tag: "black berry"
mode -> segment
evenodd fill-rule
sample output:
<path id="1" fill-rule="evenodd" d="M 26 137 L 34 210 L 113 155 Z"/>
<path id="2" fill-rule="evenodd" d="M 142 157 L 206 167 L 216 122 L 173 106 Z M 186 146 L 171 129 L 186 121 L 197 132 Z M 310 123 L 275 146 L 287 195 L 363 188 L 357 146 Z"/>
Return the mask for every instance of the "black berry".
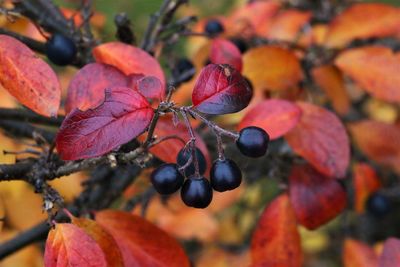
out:
<path id="1" fill-rule="evenodd" d="M 173 70 L 173 76 L 177 78 L 182 78 L 178 81 L 182 82 L 186 82 L 192 79 L 195 73 L 195 67 L 191 61 L 185 58 L 182 58 L 177 61 L 177 62 L 174 69 Z"/>
<path id="2" fill-rule="evenodd" d="M 177 191 L 182 185 L 184 181 L 184 177 L 179 171 L 177 165 L 169 163 L 162 165 L 152 172 L 151 177 L 151 181 L 154 187 L 157 192 L 164 195 L 173 193 Z"/>
<path id="3" fill-rule="evenodd" d="M 224 32 L 224 27 L 220 21 L 216 19 L 209 19 L 205 25 L 205 29 L 204 27 L 205 32 L 212 36 L 218 35 L 219 34 L 223 32 Z"/>
<path id="4" fill-rule="evenodd" d="M 213 164 L 211 168 L 210 175 L 210 181 L 213 189 L 217 191 L 222 192 L 235 189 L 241 184 L 242 178 L 242 174 L 240 169 L 237 164 L 233 161 L 229 159 L 222 159 L 224 160 L 217 159 Z"/>
<path id="5" fill-rule="evenodd" d="M 368 199 L 366 203 L 367 211 L 376 217 L 383 217 L 389 213 L 391 209 L 391 202 L 389 198 L 379 193 L 373 193 Z"/>
<path id="6" fill-rule="evenodd" d="M 201 151 L 201 150 L 196 147 L 195 151 L 198 162 L 199 168 L 199 172 L 202 176 L 204 174 L 207 168 L 206 160 L 204 155 Z M 185 165 L 187 163 L 191 156 L 191 150 L 189 149 L 181 149 L 177 157 L 177 164 L 181 167 Z M 195 173 L 195 169 L 194 160 L 193 158 L 192 161 L 189 166 L 185 169 L 185 173 L 186 177 L 189 177 Z"/>
<path id="7" fill-rule="evenodd" d="M 241 38 L 231 38 L 230 40 L 239 50 L 242 54 L 248 50 L 248 46 L 245 40 Z"/>
<path id="8" fill-rule="evenodd" d="M 242 129 L 239 134 L 239 138 L 237 139 L 236 144 L 239 149 L 241 153 L 249 157 L 255 157 L 253 158 L 264 156 L 268 148 L 269 136 L 266 131 L 261 128 L 253 126 L 251 126 Z"/>
<path id="9" fill-rule="evenodd" d="M 55 64 L 62 66 L 72 63 L 77 53 L 77 49 L 75 44 L 72 39 L 60 34 L 56 33 L 47 41 L 45 49 L 46 49 L 46 54 L 49 60 Z"/>
<path id="10" fill-rule="evenodd" d="M 188 206 L 196 208 L 205 208 L 211 203 L 212 197 L 212 190 L 211 186 L 209 182 L 206 178 L 202 177 L 197 177 L 193 176 L 186 180 L 183 185 L 181 191 L 181 197 L 184 203 Z"/>

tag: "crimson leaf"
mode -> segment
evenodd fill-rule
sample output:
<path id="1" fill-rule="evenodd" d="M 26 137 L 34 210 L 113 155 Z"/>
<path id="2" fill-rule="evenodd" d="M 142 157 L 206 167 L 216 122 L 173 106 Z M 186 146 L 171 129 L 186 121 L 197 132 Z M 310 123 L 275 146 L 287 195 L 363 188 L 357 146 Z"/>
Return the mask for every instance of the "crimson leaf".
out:
<path id="1" fill-rule="evenodd" d="M 201 72 L 194 87 L 192 95 L 192 100 L 194 107 L 201 112 L 208 114 L 224 114 L 237 112 L 245 108 L 250 102 L 252 95 L 252 91 L 245 79 L 241 75 L 240 73 L 229 65 L 219 64 L 208 64 Z"/>
<path id="2" fill-rule="evenodd" d="M 102 155 L 129 141 L 144 132 L 148 126 L 154 114 L 152 109 L 147 100 L 138 92 L 129 88 L 121 87 L 114 87 L 105 91 L 105 101 L 99 106 L 94 109 L 83 111 L 76 109 L 69 114 L 63 122 L 57 135 L 56 140 L 57 149 L 62 159 L 67 160 L 74 160 L 94 157 Z"/>

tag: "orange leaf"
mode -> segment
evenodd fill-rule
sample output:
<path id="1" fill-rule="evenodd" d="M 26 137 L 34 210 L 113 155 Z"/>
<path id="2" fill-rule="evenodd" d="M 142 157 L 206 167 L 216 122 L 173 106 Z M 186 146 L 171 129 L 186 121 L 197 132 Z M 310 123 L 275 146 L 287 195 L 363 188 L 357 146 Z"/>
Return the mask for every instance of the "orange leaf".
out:
<path id="1" fill-rule="evenodd" d="M 249 126 L 256 126 L 264 129 L 269 135 L 272 140 L 281 137 L 295 127 L 299 121 L 301 116 L 301 109 L 296 105 L 288 101 L 284 100 L 274 99 L 266 100 L 256 105 L 250 110 L 246 114 L 238 126 L 239 130 Z"/>
<path id="2" fill-rule="evenodd" d="M 179 152 L 190 138 L 188 131 L 185 125 L 180 122 L 175 126 L 172 121 L 171 116 L 163 116 L 158 122 L 154 133 L 159 139 L 164 138 L 170 136 L 174 136 L 179 138 L 174 138 L 168 139 L 150 148 L 150 152 L 156 156 L 160 159 L 165 162 L 176 163 L 176 158 Z M 207 166 L 211 166 L 211 161 L 209 153 L 205 143 L 200 136 L 196 134 L 196 145 L 203 153 L 207 161 Z M 146 135 L 138 137 L 140 138 L 138 139 L 143 141 L 146 137 Z"/>
<path id="3" fill-rule="evenodd" d="M 85 233 L 89 235 L 100 247 L 104 253 L 108 266 L 116 267 L 120 267 L 124 266 L 123 261 L 122 255 L 118 247 L 116 242 L 112 236 L 102 228 L 99 224 L 92 220 L 84 218 L 71 217 L 72 223 L 80 228 L 85 231 Z"/>
<path id="4" fill-rule="evenodd" d="M 4 35 L 0 35 L 0 84 L 24 105 L 36 112 L 45 116 L 56 116 L 60 104 L 61 92 L 60 85 L 56 75 L 49 65 L 41 59 L 23 43 L 12 37 Z"/>
<path id="5" fill-rule="evenodd" d="M 400 54 L 394 54 L 391 49 L 385 47 L 373 46 L 366 47 L 348 50 L 342 53 L 336 58 L 335 63 L 345 74 L 349 76 L 364 89 L 376 98 L 392 102 L 400 102 L 400 77 L 398 74 L 400 67 Z M 368 66 L 368 71 L 366 71 L 366 66 Z"/>
<path id="6" fill-rule="evenodd" d="M 344 267 L 378 267 L 378 257 L 374 250 L 370 247 L 362 242 L 351 239 L 346 239 L 344 244 L 343 259 Z"/>
<path id="7" fill-rule="evenodd" d="M 400 265 L 400 239 L 394 238 L 390 238 L 385 241 L 382 253 L 379 259 L 379 267 L 399 267 Z"/>
<path id="8" fill-rule="evenodd" d="M 178 242 L 162 230 L 140 217 L 129 213 L 118 211 L 107 210 L 96 213 L 96 221 L 108 231 L 115 239 L 122 253 L 125 266 L 145 266 L 170 267 L 177 266 L 181 267 L 190 266 L 189 260 L 184 251 Z"/>
<path id="9" fill-rule="evenodd" d="M 252 238 L 251 245 L 252 266 L 274 266 L 297 267 L 302 266 L 303 256 L 301 249 L 300 238 L 297 228 L 296 219 L 287 194 L 282 194 L 270 203 L 261 216 Z"/>
<path id="10" fill-rule="evenodd" d="M 392 167 L 400 173 L 400 127 L 398 126 L 371 120 L 364 120 L 359 122 L 350 124 L 349 128 L 355 142 L 359 149 L 367 156 L 371 159 L 381 164 Z"/>
<path id="11" fill-rule="evenodd" d="M 311 104 L 303 102 L 298 102 L 299 107 L 302 109 L 302 116 L 300 121 L 294 129 L 288 133 L 285 137 L 287 141 L 294 151 L 303 157 L 315 168 L 320 172 L 328 176 L 333 176 L 342 179 L 346 172 L 350 159 L 350 146 L 348 137 L 345 129 L 341 121 L 337 118 L 335 114 L 321 107 Z"/>
<path id="12" fill-rule="evenodd" d="M 55 228 L 50 230 L 46 243 L 45 253 L 44 258 L 46 267 L 82 266 L 93 267 L 106 267 L 107 263 L 103 252 L 99 245 L 87 234 L 80 228 L 72 224 L 63 223 L 61 224 L 56 224 Z"/>
<path id="13" fill-rule="evenodd" d="M 340 71 L 336 67 L 329 65 L 325 65 L 317 67 L 312 70 L 312 75 L 315 82 L 325 93 L 331 101 L 334 109 L 340 114 L 344 115 L 348 113 L 351 105 L 351 103 L 344 84 L 344 80 Z"/>
<path id="14" fill-rule="evenodd" d="M 381 187 L 381 183 L 375 171 L 372 167 L 365 163 L 357 163 L 354 167 L 353 172 L 354 178 L 353 182 L 354 186 L 354 203 L 355 211 L 360 214 L 364 212 L 365 208 L 365 204 L 368 198 L 371 194 L 375 192 Z"/>
<path id="15" fill-rule="evenodd" d="M 93 49 L 93 55 L 97 62 L 99 62 L 111 65 L 119 69 L 127 75 L 134 73 L 137 74 L 143 74 L 146 76 L 154 76 L 159 79 L 164 87 L 166 83 L 164 74 L 158 61 L 143 50 L 139 48 L 126 44 L 119 42 L 108 42 L 110 43 L 105 43 L 98 46 Z"/>
<path id="16" fill-rule="evenodd" d="M 273 46 L 260 46 L 262 47 L 253 48 L 243 55 L 243 75 L 249 78 L 255 88 L 262 88 L 266 90 L 284 90 L 296 86 L 303 76 L 299 60 L 293 52 L 284 48 Z"/>
<path id="17" fill-rule="evenodd" d="M 302 225 L 311 230 L 315 229 L 331 220 L 341 213 L 347 204 L 347 194 L 337 180 L 331 178 L 321 174 L 308 165 L 297 166 L 293 167 L 290 175 L 289 194 L 292 206 L 298 220 Z"/>
<path id="18" fill-rule="evenodd" d="M 399 32 L 400 22 L 400 9 L 388 5 L 376 3 L 360 3 L 353 5 L 335 18 L 330 25 L 326 40 L 325 45 L 329 47 L 342 47 L 354 40 L 357 39 L 377 37 L 383 37 L 393 35 Z M 364 22 L 370 22 L 373 21 L 373 23 L 361 23 Z"/>
<path id="19" fill-rule="evenodd" d="M 276 15 L 273 20 L 267 35 L 268 38 L 273 39 L 292 42 L 296 40 L 300 31 L 305 24 L 311 19 L 312 13 L 293 9 L 291 10 L 285 10 Z"/>

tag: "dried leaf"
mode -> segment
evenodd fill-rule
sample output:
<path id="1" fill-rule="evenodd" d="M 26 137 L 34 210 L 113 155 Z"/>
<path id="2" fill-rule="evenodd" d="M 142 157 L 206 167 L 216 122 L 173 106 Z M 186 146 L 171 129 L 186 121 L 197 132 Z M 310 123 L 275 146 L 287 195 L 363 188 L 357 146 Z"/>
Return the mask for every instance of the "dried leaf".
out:
<path id="1" fill-rule="evenodd" d="M 376 121 L 370 120 L 364 120 L 349 125 L 349 129 L 356 144 L 361 151 L 369 158 L 381 164 L 392 167 L 397 171 L 400 172 L 400 128 L 399 126 Z"/>
<path id="2" fill-rule="evenodd" d="M 82 229 L 72 224 L 65 223 L 56 224 L 55 228 L 50 230 L 46 243 L 44 260 L 45 258 L 45 267 L 81 266 L 94 267 L 107 267 L 107 264 L 105 256 L 99 245 Z"/>
<path id="3" fill-rule="evenodd" d="M 192 100 L 194 107 L 201 112 L 208 114 L 224 114 L 237 112 L 245 108 L 250 102 L 252 95 L 252 91 L 248 84 L 238 71 L 227 65 L 208 64 L 201 72 L 194 87 L 192 95 Z"/>
<path id="4" fill-rule="evenodd" d="M 56 138 L 56 145 L 62 159 L 67 160 L 72 160 L 88 158 L 99 156 L 104 154 L 131 140 L 145 131 L 149 124 L 153 116 L 154 112 L 145 98 L 139 93 L 129 88 L 121 87 L 114 87 L 106 90 L 104 103 L 94 109 L 90 109 L 86 111 L 74 110 L 64 120 L 60 128 Z"/>
<path id="5" fill-rule="evenodd" d="M 61 95 L 61 88 L 57 76 L 47 63 L 40 58 L 23 43 L 12 37 L 4 35 L 0 35 L 0 84 L 21 103 L 37 113 L 46 116 L 56 116 L 59 108 Z"/>
<path id="6" fill-rule="evenodd" d="M 340 71 L 336 67 L 329 65 L 325 65 L 317 67 L 312 70 L 312 75 L 313 79 L 318 86 L 322 89 L 331 101 L 335 111 L 342 115 L 348 114 L 351 104 L 350 99 L 346 91 L 344 80 Z"/>
<path id="7" fill-rule="evenodd" d="M 252 238 L 251 245 L 252 266 L 274 266 L 297 267 L 302 266 L 303 258 L 300 242 L 300 237 L 297 229 L 296 218 L 290 203 L 289 198 L 286 194 L 282 194 L 269 204 L 261 216 Z"/>
<path id="8" fill-rule="evenodd" d="M 400 102 L 400 77 L 397 72 L 400 68 L 400 54 L 398 53 L 394 54 L 391 49 L 385 47 L 375 46 L 371 46 L 369 47 L 365 47 L 347 50 L 343 52 L 336 58 L 335 63 L 343 72 L 345 74 L 349 76 L 363 89 L 376 98 L 390 102 Z M 366 66 L 368 66 L 368 71 L 365 70 Z"/>
<path id="9" fill-rule="evenodd" d="M 343 47 L 355 39 L 363 39 L 375 37 L 382 37 L 394 35 L 399 32 L 400 22 L 400 9 L 395 7 L 379 3 L 357 3 L 359 4 L 354 4 L 335 18 L 330 24 L 328 33 L 326 38 L 325 45 L 329 47 Z M 372 23 L 362 23 L 362 22 L 374 21 Z"/>
<path id="10" fill-rule="evenodd" d="M 302 71 L 299 60 L 293 52 L 284 48 L 273 46 L 262 46 L 251 49 L 243 55 L 243 70 L 242 72 L 245 77 L 249 78 L 255 88 L 262 88 L 266 90 L 285 90 L 296 86 L 303 77 Z"/>
<path id="11" fill-rule="evenodd" d="M 284 100 L 274 99 L 266 100 L 256 105 L 250 110 L 246 114 L 243 118 L 238 126 L 239 130 L 249 126 L 256 126 L 264 129 L 269 135 L 272 140 L 280 137 L 287 133 L 297 125 L 300 120 L 301 116 L 301 109 L 296 105 L 288 101 Z"/>
<path id="12" fill-rule="evenodd" d="M 118 211 L 107 210 L 96 213 L 96 221 L 108 231 L 115 239 L 122 253 L 125 266 L 147 266 L 170 267 L 177 266 L 181 267 L 190 266 L 189 260 L 179 243 L 162 230 L 138 216 L 124 212 Z"/>
<path id="13" fill-rule="evenodd" d="M 379 263 L 378 266 L 381 267 L 399 267 L 400 265 L 400 239 L 394 238 L 390 238 L 385 241 L 382 253 L 379 259 Z"/>
<path id="14" fill-rule="evenodd" d="M 240 51 L 231 41 L 220 38 L 219 38 L 212 40 L 210 55 L 210 59 L 212 63 L 217 64 L 228 64 L 230 65 L 240 72 L 242 69 L 243 62 L 242 61 L 242 56 Z"/>
<path id="15" fill-rule="evenodd" d="M 323 174 L 339 178 L 344 178 L 350 161 L 350 145 L 347 133 L 341 121 L 331 112 L 321 107 L 311 104 L 303 102 L 298 102 L 299 107 L 302 109 L 302 117 L 296 127 L 285 136 L 286 140 L 294 151 L 303 157 L 316 169 Z"/>
<path id="16" fill-rule="evenodd" d="M 68 88 L 68 92 L 65 105 L 66 113 L 68 113 L 74 109 L 77 108 L 84 111 L 90 108 L 94 108 L 98 106 L 104 101 L 105 89 L 118 86 L 127 86 L 127 77 L 120 71 L 113 66 L 100 63 L 92 63 L 85 66 L 77 72 L 71 81 Z"/>
<path id="17" fill-rule="evenodd" d="M 137 74 L 143 74 L 146 76 L 154 76 L 158 78 L 161 82 L 164 88 L 166 83 L 164 74 L 158 61 L 143 50 L 139 48 L 126 44 L 119 42 L 108 42 L 110 43 L 105 43 L 98 46 L 93 49 L 93 55 L 97 62 L 99 62 L 111 65 L 119 69 L 127 75 L 134 73 Z"/>
<path id="18" fill-rule="evenodd" d="M 344 267 L 378 267 L 378 257 L 374 250 L 370 247 L 362 242 L 351 239 L 346 239 L 344 245 L 343 259 Z"/>
<path id="19" fill-rule="evenodd" d="M 292 169 L 289 179 L 289 195 L 292 206 L 297 218 L 298 222 L 307 228 L 311 230 L 315 229 L 327 223 L 340 214 L 347 205 L 347 194 L 337 180 L 331 178 L 321 174 L 308 165 L 295 165 Z"/>
<path id="20" fill-rule="evenodd" d="M 378 190 L 381 186 L 381 182 L 374 169 L 369 165 L 365 163 L 357 163 L 354 167 L 353 171 L 354 179 L 353 177 L 354 193 L 354 207 L 356 212 L 360 214 L 364 212 L 365 208 L 365 204 L 369 196 Z"/>

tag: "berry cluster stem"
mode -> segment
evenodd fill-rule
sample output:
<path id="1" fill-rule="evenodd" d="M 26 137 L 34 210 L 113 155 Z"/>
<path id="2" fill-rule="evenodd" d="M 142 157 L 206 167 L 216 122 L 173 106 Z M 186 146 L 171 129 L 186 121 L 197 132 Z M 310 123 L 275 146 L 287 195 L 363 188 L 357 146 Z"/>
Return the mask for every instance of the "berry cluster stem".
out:
<path id="1" fill-rule="evenodd" d="M 194 164 L 195 168 L 195 173 L 196 177 L 200 176 L 199 165 L 196 153 L 196 145 L 195 147 L 196 137 L 194 131 L 191 125 L 190 121 L 188 117 L 188 113 L 187 109 L 183 108 L 179 109 L 179 110 L 182 115 L 186 126 L 189 132 L 191 138 L 190 139 L 188 144 L 189 146 L 189 148 L 192 154 L 191 159 L 188 160 L 189 164 L 191 163 L 190 161 L 192 160 Z"/>

